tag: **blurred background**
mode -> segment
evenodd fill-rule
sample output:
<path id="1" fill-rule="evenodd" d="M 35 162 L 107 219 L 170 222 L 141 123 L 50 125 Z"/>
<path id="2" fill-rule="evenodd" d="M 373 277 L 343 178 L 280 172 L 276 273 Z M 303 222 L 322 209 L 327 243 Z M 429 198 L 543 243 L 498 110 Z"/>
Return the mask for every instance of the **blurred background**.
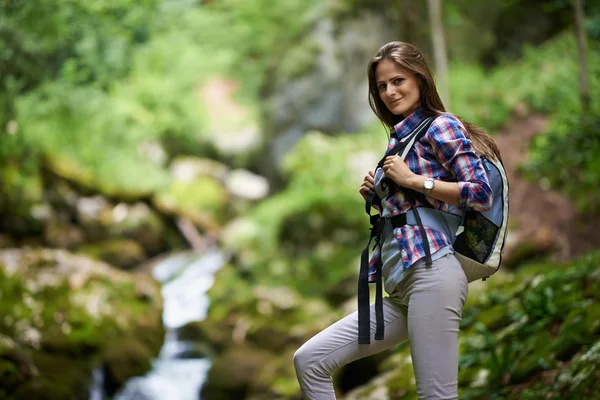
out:
<path id="1" fill-rule="evenodd" d="M 301 399 L 291 359 L 296 349 L 314 334 L 355 309 L 359 254 L 370 234 L 359 187 L 364 175 L 375 166 L 387 144 L 387 133 L 368 107 L 366 66 L 370 58 L 389 40 L 415 43 L 428 57 L 448 110 L 487 129 L 500 147 L 511 184 L 509 240 L 502 270 L 485 282 L 473 282 L 463 316 L 459 380 L 461 399 L 600 399 L 600 117 L 600 0 L 414 0 L 0 0 L 0 399 L 154 400 Z M 342 399 L 417 399 L 407 343 L 338 370 L 334 378 L 337 394 Z"/>

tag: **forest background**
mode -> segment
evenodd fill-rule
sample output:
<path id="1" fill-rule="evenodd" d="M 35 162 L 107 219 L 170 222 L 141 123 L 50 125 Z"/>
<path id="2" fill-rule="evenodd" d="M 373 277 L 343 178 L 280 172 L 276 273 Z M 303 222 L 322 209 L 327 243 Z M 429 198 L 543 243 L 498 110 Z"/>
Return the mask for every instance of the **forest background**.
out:
<path id="1" fill-rule="evenodd" d="M 448 110 L 485 128 L 499 142 L 511 184 L 511 223 L 504 267 L 493 279 L 472 285 L 463 317 L 459 384 L 462 399 L 551 398 L 596 399 L 600 394 L 600 277 L 599 264 L 600 175 L 600 1 L 367 0 L 0 0 L 0 399 L 73 399 L 115 396 L 134 377 L 150 373 L 169 332 L 193 346 L 176 359 L 209 359 L 211 366 L 195 394 L 201 399 L 300 399 L 291 357 L 303 342 L 335 320 L 355 309 L 358 256 L 368 237 L 368 221 L 358 189 L 364 173 L 373 168 L 386 145 L 387 134 L 367 106 L 366 64 L 382 44 L 395 39 L 414 43 L 429 57 Z M 181 253 L 201 257 L 216 249 L 227 257 L 214 278 L 206 317 L 171 328 L 164 323 L 164 291 L 152 272 L 158 263 Z M 347 399 L 416 399 L 407 344 L 343 367 L 334 378 L 338 395 Z"/>

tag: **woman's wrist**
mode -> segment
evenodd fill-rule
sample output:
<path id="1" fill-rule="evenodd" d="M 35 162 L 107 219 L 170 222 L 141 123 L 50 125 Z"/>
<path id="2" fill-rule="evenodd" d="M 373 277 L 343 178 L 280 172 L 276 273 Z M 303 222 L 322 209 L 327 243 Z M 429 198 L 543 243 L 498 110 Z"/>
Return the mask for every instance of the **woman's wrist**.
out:
<path id="1" fill-rule="evenodd" d="M 427 178 L 423 176 L 416 174 L 408 181 L 408 188 L 415 190 L 422 193 L 424 191 L 424 187 L 423 185 L 425 181 Z"/>

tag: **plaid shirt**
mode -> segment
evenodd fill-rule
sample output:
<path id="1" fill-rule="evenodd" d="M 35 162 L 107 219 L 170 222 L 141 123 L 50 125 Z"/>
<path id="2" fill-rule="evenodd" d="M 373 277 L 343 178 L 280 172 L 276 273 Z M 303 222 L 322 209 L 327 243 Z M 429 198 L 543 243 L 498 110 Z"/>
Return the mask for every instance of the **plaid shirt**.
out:
<path id="1" fill-rule="evenodd" d="M 413 147 L 408 153 L 405 161 L 413 172 L 419 175 L 442 181 L 457 181 L 460 193 L 458 210 L 471 209 L 479 211 L 489 210 L 492 205 L 492 192 L 480 159 L 474 152 L 471 142 L 467 137 L 465 128 L 457 118 L 450 114 L 441 114 L 432 123 L 427 132 Z M 425 255 L 422 236 L 417 226 L 406 225 L 395 229 L 394 234 L 401 253 L 404 271 Z M 420 108 L 396 125 L 388 143 L 388 150 L 395 146 L 398 140 L 411 132 L 426 117 Z M 381 207 L 376 207 L 382 216 L 387 217 L 404 213 L 410 210 L 411 206 L 401 190 L 391 197 L 382 200 Z M 453 243 L 443 233 L 425 227 L 431 254 Z M 443 211 L 456 213 L 456 206 L 428 197 L 428 201 L 436 208 Z M 376 246 L 370 261 L 369 281 L 374 281 L 374 264 L 381 257 L 380 246 Z M 378 176 L 384 172 L 380 169 L 376 174 L 376 184 Z"/>

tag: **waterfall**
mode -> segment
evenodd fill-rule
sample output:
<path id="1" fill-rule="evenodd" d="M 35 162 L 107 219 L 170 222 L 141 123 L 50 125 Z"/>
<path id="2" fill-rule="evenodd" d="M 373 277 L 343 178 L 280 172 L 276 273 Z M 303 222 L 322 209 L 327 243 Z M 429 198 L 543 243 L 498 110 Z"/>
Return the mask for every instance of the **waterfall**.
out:
<path id="1" fill-rule="evenodd" d="M 158 263 L 153 269 L 153 277 L 163 285 L 161 290 L 164 301 L 163 322 L 167 331 L 159 356 L 152 363 L 152 368 L 147 375 L 130 379 L 119 393 L 115 394 L 114 400 L 161 400 L 165 399 L 196 400 L 200 398 L 200 391 L 212 362 L 206 358 L 190 358 L 185 354 L 194 349 L 194 344 L 178 340 L 176 329 L 190 322 L 203 320 L 206 316 L 209 303 L 206 293 L 213 285 L 215 272 L 226 262 L 226 257 L 221 251 L 214 249 L 200 254 L 187 252 L 173 255 Z M 101 372 L 94 371 L 93 384 L 90 390 L 90 400 L 103 400 L 103 395 L 98 395 L 98 384 L 101 389 L 103 377 Z"/>

